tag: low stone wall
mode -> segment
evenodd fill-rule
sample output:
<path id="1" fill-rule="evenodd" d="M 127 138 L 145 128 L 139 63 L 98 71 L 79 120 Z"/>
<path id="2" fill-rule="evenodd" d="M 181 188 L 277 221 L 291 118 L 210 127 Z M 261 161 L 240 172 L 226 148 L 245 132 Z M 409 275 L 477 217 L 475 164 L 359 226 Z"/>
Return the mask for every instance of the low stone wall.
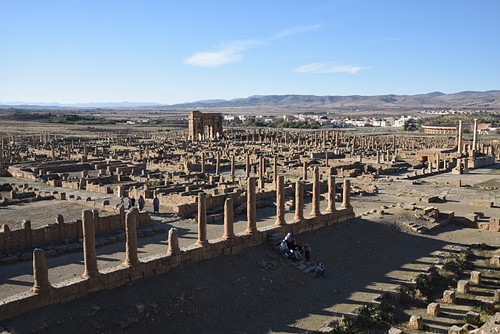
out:
<path id="1" fill-rule="evenodd" d="M 304 219 L 296 223 L 278 226 L 274 225 L 249 233 L 242 233 L 226 240 L 221 238 L 210 241 L 201 245 L 195 244 L 191 246 L 169 254 L 157 254 L 132 262 L 125 258 L 124 264 L 114 267 L 91 273 L 86 272 L 83 276 L 52 285 L 48 281 L 48 277 L 44 273 L 37 272 L 42 278 L 42 284 L 35 279 L 35 285 L 31 290 L 5 299 L 0 301 L 0 321 L 29 312 L 50 304 L 66 302 L 83 297 L 88 294 L 106 289 L 113 289 L 134 280 L 149 276 L 163 274 L 178 266 L 213 258 L 223 255 L 239 253 L 242 249 L 255 246 L 264 243 L 267 239 L 269 234 L 278 231 L 284 234 L 291 232 L 296 235 L 306 232 L 320 229 L 355 217 L 352 207 L 338 210 L 331 213 L 322 214 L 315 218 Z"/>
<path id="2" fill-rule="evenodd" d="M 31 221 L 24 221 L 21 229 L 10 230 L 9 226 L 4 224 L 0 233 L 0 253 L 7 253 L 24 249 L 43 246 L 50 244 L 56 243 L 82 238 L 83 234 L 82 229 L 82 221 L 80 220 L 65 223 L 62 215 L 57 216 L 57 223 L 46 225 L 39 228 L 31 229 Z M 118 230 L 123 230 L 125 227 L 125 216 L 124 212 L 120 212 L 107 216 L 99 217 L 97 210 L 93 210 L 94 215 L 97 219 L 96 228 L 96 235 L 103 234 Z M 151 223 L 151 218 L 147 212 L 141 212 L 139 215 L 139 221 L 138 225 L 141 226 Z"/>

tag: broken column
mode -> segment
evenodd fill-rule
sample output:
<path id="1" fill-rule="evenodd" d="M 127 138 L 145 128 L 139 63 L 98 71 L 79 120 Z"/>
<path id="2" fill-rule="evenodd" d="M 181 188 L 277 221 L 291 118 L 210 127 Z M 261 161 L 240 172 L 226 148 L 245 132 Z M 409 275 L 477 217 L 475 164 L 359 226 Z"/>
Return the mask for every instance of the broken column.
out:
<path id="1" fill-rule="evenodd" d="M 284 181 L 284 177 L 285 176 L 281 175 L 277 177 L 276 196 L 276 219 L 275 224 L 278 225 L 284 225 L 286 224 L 285 219 L 285 194 Z"/>
<path id="2" fill-rule="evenodd" d="M 256 224 L 256 192 L 255 177 L 249 177 L 247 183 L 248 181 L 247 188 L 247 226 L 246 233 L 252 234 L 257 231 Z"/>
<path id="3" fill-rule="evenodd" d="M 307 161 L 304 161 L 303 164 L 303 176 L 302 178 L 305 182 L 307 179 Z"/>
<path id="4" fill-rule="evenodd" d="M 180 249 L 178 241 L 178 236 L 177 229 L 174 227 L 169 230 L 168 235 L 168 246 L 167 255 L 176 255 L 180 253 Z"/>
<path id="5" fill-rule="evenodd" d="M 34 283 L 31 291 L 35 293 L 42 293 L 50 290 L 52 287 L 49 282 L 48 275 L 48 269 L 46 259 L 45 251 L 39 248 L 35 248 L 33 252 L 33 269 Z"/>
<path id="6" fill-rule="evenodd" d="M 314 217 L 318 217 L 320 214 L 320 189 L 319 172 L 319 168 L 315 167 L 313 171 L 313 175 L 312 196 L 312 206 L 310 216 L 314 218 Z"/>
<path id="7" fill-rule="evenodd" d="M 232 197 L 228 197 L 225 201 L 224 206 L 224 230 L 223 239 L 226 240 L 232 239 L 234 236 L 234 222 L 233 205 L 233 201 Z"/>
<path id="8" fill-rule="evenodd" d="M 206 204 L 206 195 L 203 191 L 198 194 L 198 237 L 197 244 L 201 246 L 204 246 L 208 244 L 207 237 L 207 231 Z"/>
<path id="9" fill-rule="evenodd" d="M 126 220 L 126 254 L 125 258 L 124 265 L 129 267 L 133 266 L 137 266 L 139 263 L 137 249 L 137 224 L 139 215 L 139 211 L 137 207 L 134 207 L 127 212 L 125 220 Z"/>
<path id="10" fill-rule="evenodd" d="M 99 274 L 97 264 L 95 240 L 95 227 L 93 218 L 93 214 L 91 210 L 83 210 L 82 215 L 83 244 L 84 266 L 84 272 L 82 278 L 87 279 L 96 278 Z"/>
<path id="11" fill-rule="evenodd" d="M 343 201 L 341 207 L 342 208 L 349 208 L 351 207 L 350 200 L 350 180 L 346 179 L 344 179 L 343 186 Z"/>

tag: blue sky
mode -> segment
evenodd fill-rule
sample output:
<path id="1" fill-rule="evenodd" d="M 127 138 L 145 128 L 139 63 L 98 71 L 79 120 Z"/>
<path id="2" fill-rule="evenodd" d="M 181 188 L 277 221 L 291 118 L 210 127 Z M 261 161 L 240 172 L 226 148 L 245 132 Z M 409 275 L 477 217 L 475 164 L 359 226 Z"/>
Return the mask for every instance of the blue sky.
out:
<path id="1" fill-rule="evenodd" d="M 500 1 L 496 0 L 345 0 L 341 1 L 255 0 L 251 1 L 221 0 L 202 1 L 102 0 L 0 0 L 0 101 L 47 102 L 73 103 L 80 102 L 118 102 L 122 101 L 176 103 L 206 99 L 228 99 L 255 95 L 286 94 L 342 95 L 416 94 L 437 91 L 450 93 L 467 90 L 500 90 Z"/>

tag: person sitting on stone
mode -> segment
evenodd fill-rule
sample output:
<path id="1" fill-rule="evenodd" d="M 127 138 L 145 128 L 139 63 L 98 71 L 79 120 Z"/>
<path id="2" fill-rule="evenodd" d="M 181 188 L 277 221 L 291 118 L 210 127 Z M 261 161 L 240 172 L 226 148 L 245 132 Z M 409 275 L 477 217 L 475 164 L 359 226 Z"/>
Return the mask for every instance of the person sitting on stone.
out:
<path id="1" fill-rule="evenodd" d="M 289 250 L 294 250 L 295 248 L 295 241 L 292 234 L 290 233 L 289 233 L 285 236 L 284 240 L 287 244 Z"/>
<path id="2" fill-rule="evenodd" d="M 324 265 L 320 262 L 319 262 L 316 267 L 315 270 L 316 274 L 320 277 L 324 277 L 326 269 Z"/>
<path id="3" fill-rule="evenodd" d="M 288 255 L 289 249 L 285 240 L 283 240 L 280 245 L 280 252 L 284 255 Z"/>
<path id="4" fill-rule="evenodd" d="M 302 257 L 301 253 L 298 247 L 294 247 L 296 248 L 293 251 L 292 256 L 292 260 L 295 261 L 300 261 Z"/>

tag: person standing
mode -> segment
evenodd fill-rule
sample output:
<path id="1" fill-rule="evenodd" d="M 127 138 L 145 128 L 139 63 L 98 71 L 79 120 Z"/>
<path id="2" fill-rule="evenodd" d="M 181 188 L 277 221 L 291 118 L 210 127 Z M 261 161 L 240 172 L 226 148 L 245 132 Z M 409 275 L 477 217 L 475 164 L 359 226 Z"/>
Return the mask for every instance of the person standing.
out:
<path id="1" fill-rule="evenodd" d="M 309 244 L 305 244 L 303 249 L 304 251 L 305 258 L 307 263 L 311 262 L 310 261 L 311 248 Z"/>
<path id="2" fill-rule="evenodd" d="M 145 201 L 143 196 L 141 194 L 138 199 L 138 203 L 139 211 L 143 211 L 145 205 Z"/>
<path id="3" fill-rule="evenodd" d="M 155 198 L 153 200 L 153 209 L 154 213 L 159 213 L 159 207 L 160 205 L 158 197 L 155 194 Z"/>

